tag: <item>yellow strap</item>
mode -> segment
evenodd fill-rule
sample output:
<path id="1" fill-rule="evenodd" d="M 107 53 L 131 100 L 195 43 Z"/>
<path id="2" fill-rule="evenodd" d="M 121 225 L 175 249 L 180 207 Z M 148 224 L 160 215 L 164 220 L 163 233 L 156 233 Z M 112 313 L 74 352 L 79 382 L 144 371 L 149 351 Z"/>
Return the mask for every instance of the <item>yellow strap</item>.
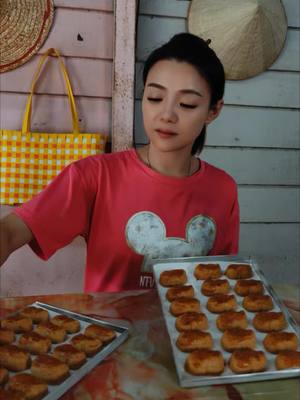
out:
<path id="1" fill-rule="evenodd" d="M 79 129 L 78 116 L 74 98 L 71 85 L 69 78 L 68 73 L 60 55 L 58 50 L 53 48 L 49 48 L 41 57 L 31 85 L 30 93 L 27 102 L 24 114 L 22 125 L 22 133 L 27 133 L 30 131 L 31 121 L 31 117 L 32 99 L 34 92 L 35 86 L 40 74 L 43 65 L 48 57 L 48 56 L 53 55 L 57 57 L 59 61 L 60 68 L 62 72 L 66 84 L 67 92 L 72 116 L 73 134 L 79 134 Z"/>

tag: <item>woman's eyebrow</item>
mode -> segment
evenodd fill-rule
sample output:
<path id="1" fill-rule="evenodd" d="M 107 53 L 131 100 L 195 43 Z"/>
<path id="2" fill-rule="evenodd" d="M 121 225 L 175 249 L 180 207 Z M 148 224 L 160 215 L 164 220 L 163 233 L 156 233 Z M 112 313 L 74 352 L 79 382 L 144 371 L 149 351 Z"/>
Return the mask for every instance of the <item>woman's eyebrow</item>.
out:
<path id="1" fill-rule="evenodd" d="M 182 89 L 178 91 L 183 94 L 194 94 L 200 97 L 203 97 L 203 95 L 199 92 L 193 89 Z M 154 87 L 163 90 L 167 90 L 165 89 L 167 88 L 162 85 L 155 83 L 151 83 L 147 84 L 147 87 Z"/>

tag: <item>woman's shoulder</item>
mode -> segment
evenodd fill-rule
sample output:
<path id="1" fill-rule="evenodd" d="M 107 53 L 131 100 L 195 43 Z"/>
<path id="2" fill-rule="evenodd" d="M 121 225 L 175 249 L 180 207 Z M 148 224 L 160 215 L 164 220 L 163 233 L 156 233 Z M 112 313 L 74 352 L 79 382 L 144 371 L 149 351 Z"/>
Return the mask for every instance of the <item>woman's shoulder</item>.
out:
<path id="1" fill-rule="evenodd" d="M 236 182 L 235 180 L 228 172 L 205 161 L 201 160 L 201 162 L 205 170 L 205 174 L 207 179 L 216 181 L 218 184 L 222 184 L 236 186 Z"/>
<path id="2" fill-rule="evenodd" d="M 86 168 L 104 165 L 116 165 L 120 163 L 128 162 L 128 161 L 132 160 L 134 149 L 129 149 L 131 150 L 127 150 L 110 153 L 105 153 L 93 155 L 83 158 L 75 162 L 75 165 L 80 168 Z"/>

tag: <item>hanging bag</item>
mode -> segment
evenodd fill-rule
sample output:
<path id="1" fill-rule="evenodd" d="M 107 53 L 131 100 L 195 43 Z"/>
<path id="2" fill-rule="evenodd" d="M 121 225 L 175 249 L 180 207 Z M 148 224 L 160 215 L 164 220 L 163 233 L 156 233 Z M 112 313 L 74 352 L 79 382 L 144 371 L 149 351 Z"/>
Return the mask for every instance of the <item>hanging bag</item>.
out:
<path id="1" fill-rule="evenodd" d="M 46 186 L 62 169 L 66 165 L 76 160 L 92 155 L 104 152 L 107 136 L 101 133 L 80 133 L 79 129 L 78 116 L 72 89 L 67 70 L 57 49 L 50 48 L 42 55 L 32 82 L 30 93 L 27 102 L 23 119 L 21 131 L 11 130 L 0 130 L 0 147 L 1 151 L 0 164 L 0 203 L 10 205 L 23 203 L 29 200 Z M 66 85 L 67 91 L 72 118 L 73 129 L 73 133 L 48 133 L 30 132 L 31 119 L 32 99 L 36 83 L 39 77 L 42 67 L 46 60 L 51 55 L 57 56 Z"/>

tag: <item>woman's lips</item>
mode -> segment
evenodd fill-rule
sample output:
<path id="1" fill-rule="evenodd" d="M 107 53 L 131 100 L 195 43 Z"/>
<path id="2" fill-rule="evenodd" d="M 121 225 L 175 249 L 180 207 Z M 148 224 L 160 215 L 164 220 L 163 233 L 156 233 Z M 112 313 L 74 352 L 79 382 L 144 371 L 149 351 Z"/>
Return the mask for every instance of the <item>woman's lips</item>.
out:
<path id="1" fill-rule="evenodd" d="M 162 130 L 161 129 L 157 129 L 156 131 L 159 135 L 160 137 L 164 138 L 168 138 L 178 135 L 175 132 Z"/>

